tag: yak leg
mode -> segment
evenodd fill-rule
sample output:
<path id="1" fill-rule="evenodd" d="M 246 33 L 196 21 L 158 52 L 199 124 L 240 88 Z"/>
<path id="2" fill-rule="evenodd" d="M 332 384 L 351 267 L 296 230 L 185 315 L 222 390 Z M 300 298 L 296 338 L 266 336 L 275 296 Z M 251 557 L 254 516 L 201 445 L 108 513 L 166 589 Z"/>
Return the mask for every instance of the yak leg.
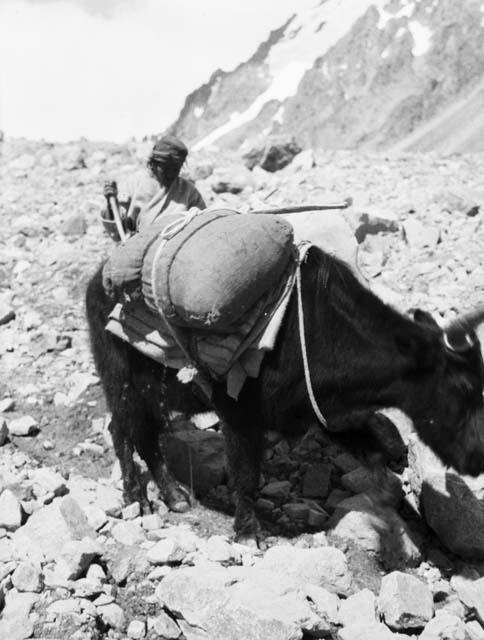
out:
<path id="1" fill-rule="evenodd" d="M 150 416 L 144 423 L 144 429 L 137 431 L 136 447 L 140 456 L 146 463 L 150 472 L 162 495 L 163 499 L 167 505 L 172 511 L 181 512 L 187 511 L 190 507 L 190 492 L 179 483 L 175 479 L 167 467 L 165 459 L 160 446 L 160 428 L 162 428 L 162 433 L 166 430 L 167 424 L 162 425 L 163 422 L 167 423 L 167 417 L 160 415 L 155 416 Z"/>
<path id="2" fill-rule="evenodd" d="M 113 445 L 115 452 L 120 464 L 123 484 L 123 490 L 125 502 L 129 504 L 135 502 L 139 502 L 143 510 L 147 512 L 148 506 L 146 496 L 136 464 L 133 459 L 133 453 L 134 447 L 132 442 L 128 435 L 127 429 L 122 426 L 123 417 L 122 419 L 114 413 L 108 427 L 112 437 Z"/>
<path id="3" fill-rule="evenodd" d="M 215 389 L 214 402 L 217 409 L 223 418 L 222 425 L 224 436 L 230 476 L 236 495 L 236 505 L 234 527 L 237 540 L 257 539 L 260 527 L 255 511 L 255 498 L 259 483 L 263 446 L 263 429 L 262 420 L 255 409 L 258 403 L 250 392 L 252 381 L 247 380 L 237 402 L 226 395 L 225 390 L 221 387 Z"/>

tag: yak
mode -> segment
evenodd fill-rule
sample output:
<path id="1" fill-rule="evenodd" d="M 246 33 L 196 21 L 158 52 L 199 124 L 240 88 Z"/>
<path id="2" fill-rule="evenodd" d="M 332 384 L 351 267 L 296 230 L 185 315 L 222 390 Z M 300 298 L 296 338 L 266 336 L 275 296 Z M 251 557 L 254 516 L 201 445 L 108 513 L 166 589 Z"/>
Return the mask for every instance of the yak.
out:
<path id="1" fill-rule="evenodd" d="M 246 380 L 237 401 L 228 396 L 224 382 L 214 382 L 212 403 L 222 422 L 229 471 L 236 497 L 234 530 L 239 538 L 256 536 L 259 526 L 255 511 L 255 497 L 259 482 L 265 430 L 301 430 L 315 420 L 315 412 L 332 438 L 357 455 L 385 462 L 402 456 L 406 448 L 394 425 L 379 410 L 396 406 L 411 418 L 418 436 L 447 465 L 464 474 L 477 475 L 484 471 L 484 366 L 476 328 L 484 319 L 484 308 L 463 314 L 442 329 L 429 313 L 415 309 L 412 316 L 403 314 L 386 304 L 361 283 L 345 263 L 313 246 L 300 266 L 300 289 L 294 288 L 273 350 L 265 354 L 258 378 Z M 132 457 L 135 449 L 144 460 L 170 509 L 181 511 L 189 508 L 189 493 L 171 476 L 163 455 L 163 438 L 169 426 L 168 409 L 191 402 L 189 384 L 181 390 L 174 371 L 152 360 L 104 329 L 113 304 L 104 291 L 100 269 L 88 283 L 86 302 L 92 350 L 112 417 L 110 427 L 116 454 L 120 461 L 126 500 L 146 502 Z"/>

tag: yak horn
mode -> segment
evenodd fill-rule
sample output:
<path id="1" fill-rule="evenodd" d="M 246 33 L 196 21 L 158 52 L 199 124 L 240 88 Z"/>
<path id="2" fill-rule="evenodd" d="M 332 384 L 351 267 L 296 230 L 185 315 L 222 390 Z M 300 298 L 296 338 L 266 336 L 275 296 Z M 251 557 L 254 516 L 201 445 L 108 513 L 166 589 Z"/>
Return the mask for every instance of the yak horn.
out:
<path id="1" fill-rule="evenodd" d="M 463 314 L 459 316 L 454 320 L 445 328 L 446 330 L 459 329 L 459 328 L 465 330 L 470 328 L 474 329 L 475 328 L 484 321 L 484 305 L 480 305 L 479 307 L 472 311 Z"/>

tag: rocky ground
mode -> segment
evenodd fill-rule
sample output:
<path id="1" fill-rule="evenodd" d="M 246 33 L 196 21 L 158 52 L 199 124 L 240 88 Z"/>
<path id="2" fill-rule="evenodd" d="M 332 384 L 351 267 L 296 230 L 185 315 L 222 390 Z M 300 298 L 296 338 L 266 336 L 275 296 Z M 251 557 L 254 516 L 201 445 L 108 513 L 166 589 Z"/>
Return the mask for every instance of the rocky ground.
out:
<path id="1" fill-rule="evenodd" d="M 170 514 L 153 492 L 154 514 L 141 514 L 137 504 L 125 505 L 107 427 L 109 419 L 90 354 L 82 301 L 87 280 L 112 245 L 98 222 L 103 180 L 132 172 L 146 151 L 145 145 L 47 144 L 8 140 L 2 143 L 2 180 L 0 252 L 0 639 L 44 638 L 82 640 L 154 638 L 197 640 L 290 640 L 317 638 L 364 640 L 402 638 L 482 640 L 484 636 L 484 480 L 463 478 L 443 469 L 413 433 L 404 416 L 390 412 L 409 443 L 409 467 L 388 477 L 392 503 L 380 506 L 375 478 L 313 425 L 302 439 L 288 439 L 269 431 L 258 506 L 266 534 L 261 550 L 236 544 L 231 537 L 231 491 L 227 482 L 221 437 L 211 416 L 175 417 L 168 455 L 178 477 L 192 486 L 200 500 L 187 515 Z M 402 311 L 418 305 L 445 319 L 484 300 L 484 192 L 482 188 L 484 156 L 374 155 L 302 152 L 282 171 L 248 170 L 238 157 L 193 156 L 186 167 L 209 202 L 242 208 L 338 200 L 352 195 L 355 205 L 344 214 L 358 237 L 360 266 L 373 287 Z"/>

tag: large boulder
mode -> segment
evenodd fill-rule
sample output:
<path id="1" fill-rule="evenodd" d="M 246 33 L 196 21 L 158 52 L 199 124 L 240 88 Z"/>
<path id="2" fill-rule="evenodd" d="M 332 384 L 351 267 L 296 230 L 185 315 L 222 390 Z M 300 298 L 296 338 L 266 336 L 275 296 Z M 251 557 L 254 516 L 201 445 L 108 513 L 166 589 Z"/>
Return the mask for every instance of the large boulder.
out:
<path id="1" fill-rule="evenodd" d="M 484 560 L 484 506 L 483 502 L 484 492 L 484 477 L 472 478 L 462 476 L 444 466 L 428 447 L 427 448 L 414 434 L 409 440 L 409 472 L 411 485 L 426 521 L 449 550 L 461 556 L 474 560 Z"/>
<path id="2" fill-rule="evenodd" d="M 263 169 L 270 172 L 274 172 L 284 168 L 292 162 L 293 158 L 303 150 L 294 138 L 280 137 L 271 138 L 264 146 L 254 148 L 247 153 L 244 157 L 245 165 L 252 170 L 255 166 L 259 166 Z"/>
<path id="3" fill-rule="evenodd" d="M 415 577 L 398 571 L 395 571 L 383 577 L 378 602 L 378 607 L 381 615 L 388 626 L 397 631 L 413 631 L 423 628 L 432 618 L 434 611 L 432 594 L 428 586 Z"/>
<path id="4" fill-rule="evenodd" d="M 338 544 L 350 542 L 360 549 L 375 554 L 387 569 L 404 568 L 410 566 L 416 566 L 421 560 L 421 554 L 415 536 L 393 508 L 380 506 L 366 494 L 360 494 L 342 501 L 338 504 L 328 524 L 329 539 Z"/>
<path id="5" fill-rule="evenodd" d="M 287 573 L 285 564 L 280 562 L 278 567 L 235 568 L 225 569 L 211 563 L 194 567 L 180 569 L 167 575 L 155 590 L 161 605 L 175 616 L 187 639 L 226 640 L 260 640 L 267 638 L 274 640 L 302 640 L 305 633 L 320 638 L 329 631 L 328 622 L 314 611 L 301 586 L 301 581 L 296 580 L 292 572 Z"/>

